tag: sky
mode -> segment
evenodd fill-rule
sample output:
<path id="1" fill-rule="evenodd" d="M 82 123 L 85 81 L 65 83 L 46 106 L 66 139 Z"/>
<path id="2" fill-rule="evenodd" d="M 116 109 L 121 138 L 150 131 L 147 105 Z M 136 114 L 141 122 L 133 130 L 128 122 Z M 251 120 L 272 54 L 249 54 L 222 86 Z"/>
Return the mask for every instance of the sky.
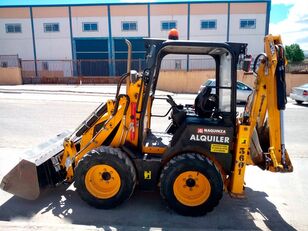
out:
<path id="1" fill-rule="evenodd" d="M 279 34 L 282 36 L 282 40 L 285 45 L 289 45 L 295 43 L 299 44 L 302 50 L 308 53 L 308 0 L 272 0 L 271 11 L 269 32 L 272 34 Z"/>

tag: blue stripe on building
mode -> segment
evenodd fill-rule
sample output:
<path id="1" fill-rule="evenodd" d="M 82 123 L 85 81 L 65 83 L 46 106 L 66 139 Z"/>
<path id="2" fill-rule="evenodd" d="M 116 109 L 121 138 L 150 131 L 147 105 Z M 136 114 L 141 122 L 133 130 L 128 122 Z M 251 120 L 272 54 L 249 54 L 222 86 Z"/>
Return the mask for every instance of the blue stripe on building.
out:
<path id="1" fill-rule="evenodd" d="M 109 57 L 108 55 L 109 63 L 109 75 L 112 76 L 115 74 L 114 56 L 114 52 L 113 41 L 112 35 L 111 22 L 111 18 L 110 5 L 108 5 L 108 31 L 109 35 L 108 40 L 108 51 Z"/>
<path id="2" fill-rule="evenodd" d="M 190 3 L 188 3 L 187 6 L 187 40 L 191 39 L 190 38 Z M 189 71 L 189 61 L 190 63 L 189 59 L 189 55 L 187 55 L 187 64 L 186 71 Z"/>
<path id="3" fill-rule="evenodd" d="M 148 16 L 148 37 L 151 37 L 151 22 L 150 15 L 151 17 L 150 8 L 150 4 L 147 4 Z"/>
<path id="4" fill-rule="evenodd" d="M 68 8 L 69 18 L 70 35 L 71 44 L 72 60 L 74 60 L 74 52 L 73 39 L 72 24 L 71 9 L 70 5 Z"/>
<path id="5" fill-rule="evenodd" d="M 267 12 L 266 17 L 265 34 L 266 36 L 269 32 L 269 27 L 270 17 L 271 5 L 271 1 L 270 1 L 268 2 L 267 3 Z"/>
<path id="6" fill-rule="evenodd" d="M 229 42 L 230 34 L 230 2 L 228 2 L 228 6 L 227 21 L 227 36 L 226 41 Z"/>
<path id="7" fill-rule="evenodd" d="M 32 7 L 28 8 L 30 9 L 31 25 L 32 32 L 33 48 L 34 60 L 35 76 L 38 76 L 37 62 L 36 49 L 35 34 L 34 25 L 33 14 Z"/>

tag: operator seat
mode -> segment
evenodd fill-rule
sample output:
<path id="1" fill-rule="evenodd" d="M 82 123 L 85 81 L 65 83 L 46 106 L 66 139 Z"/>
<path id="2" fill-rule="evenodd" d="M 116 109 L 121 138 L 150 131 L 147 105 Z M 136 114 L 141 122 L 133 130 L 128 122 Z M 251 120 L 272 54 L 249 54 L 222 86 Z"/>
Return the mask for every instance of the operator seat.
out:
<path id="1" fill-rule="evenodd" d="M 206 118 L 209 118 L 213 116 L 215 109 L 217 109 L 218 104 L 217 95 L 213 94 L 211 94 L 212 88 L 212 87 L 205 86 L 197 96 L 195 100 L 195 105 L 194 103 L 195 108 L 195 112 L 198 116 Z"/>

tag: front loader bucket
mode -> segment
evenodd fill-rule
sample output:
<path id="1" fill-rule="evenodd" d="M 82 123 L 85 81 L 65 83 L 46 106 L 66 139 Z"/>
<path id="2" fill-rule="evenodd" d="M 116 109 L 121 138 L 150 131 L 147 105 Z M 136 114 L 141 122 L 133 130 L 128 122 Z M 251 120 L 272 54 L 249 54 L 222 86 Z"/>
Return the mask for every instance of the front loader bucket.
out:
<path id="1" fill-rule="evenodd" d="M 39 197 L 42 188 L 44 188 L 47 186 L 54 186 L 58 183 L 63 181 L 65 177 L 63 170 L 61 170 L 55 157 L 63 152 L 63 144 L 64 138 L 71 134 L 70 130 L 60 134 L 44 143 L 41 144 L 32 150 L 26 151 L 22 157 L 22 159 L 11 171 L 4 176 L 1 182 L 0 186 L 3 190 L 13 194 L 19 197 L 30 200 L 34 200 Z"/>
<path id="2" fill-rule="evenodd" d="M 35 164 L 31 162 L 24 159 L 23 158 L 2 180 L 1 185 L 0 185 L 3 190 L 13 194 L 20 197 L 27 199 L 32 200 L 36 199 L 39 196 L 40 192 L 39 183 L 37 173 L 37 169 Z"/>

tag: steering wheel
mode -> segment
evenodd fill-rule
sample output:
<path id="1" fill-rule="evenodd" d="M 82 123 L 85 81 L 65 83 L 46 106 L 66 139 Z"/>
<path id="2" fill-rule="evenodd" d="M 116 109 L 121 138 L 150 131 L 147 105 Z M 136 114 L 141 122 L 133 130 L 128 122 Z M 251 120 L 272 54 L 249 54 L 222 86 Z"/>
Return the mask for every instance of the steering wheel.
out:
<path id="1" fill-rule="evenodd" d="M 169 95 L 167 95 L 167 101 L 171 106 L 172 110 L 171 114 L 171 118 L 173 122 L 173 129 L 177 129 L 181 124 L 184 119 L 185 119 L 187 111 L 182 109 L 184 109 L 182 105 L 181 104 L 177 105 L 173 98 Z"/>

